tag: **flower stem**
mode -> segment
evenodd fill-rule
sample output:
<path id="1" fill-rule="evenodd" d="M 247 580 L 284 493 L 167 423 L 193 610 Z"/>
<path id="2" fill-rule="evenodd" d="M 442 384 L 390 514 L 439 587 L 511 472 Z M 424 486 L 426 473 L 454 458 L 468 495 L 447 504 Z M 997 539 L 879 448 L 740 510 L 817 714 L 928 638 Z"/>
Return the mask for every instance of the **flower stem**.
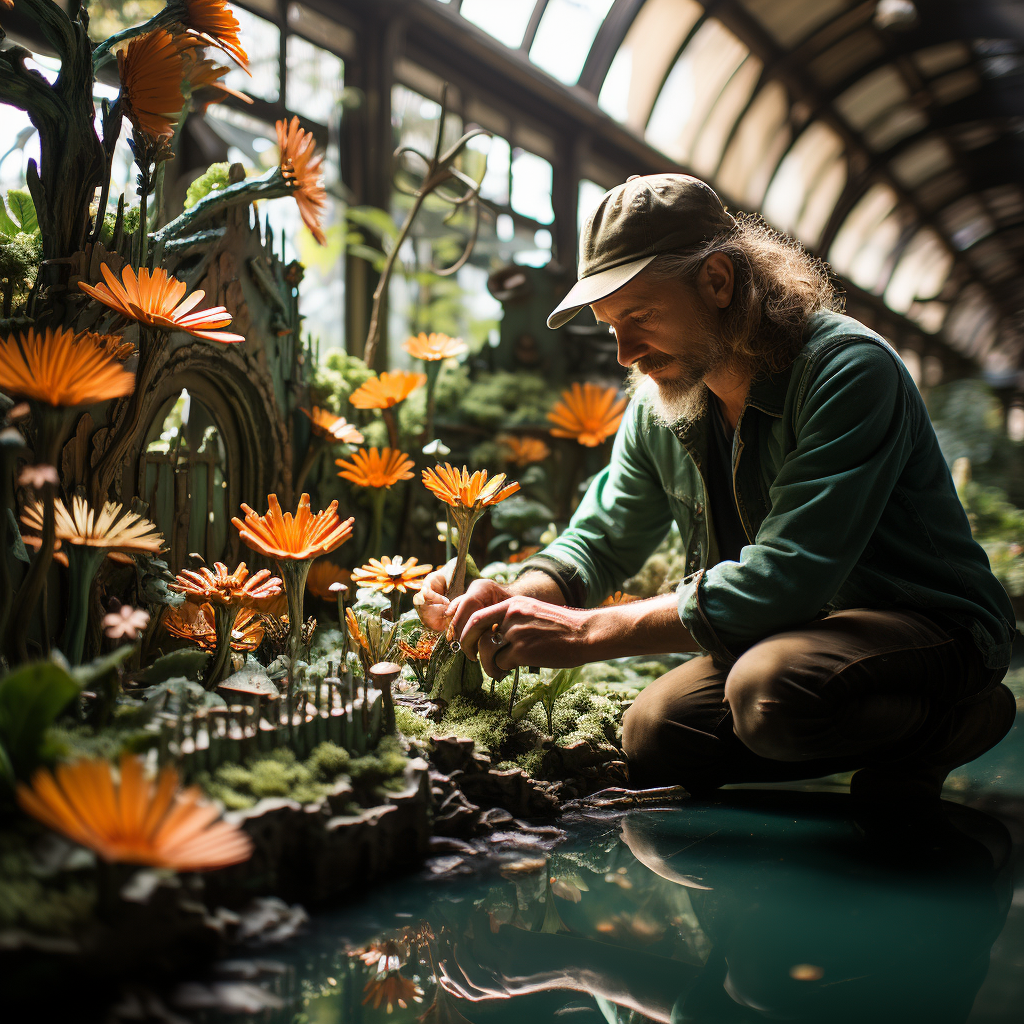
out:
<path id="1" fill-rule="evenodd" d="M 474 526 L 480 514 L 466 510 L 465 519 L 457 524 L 458 536 L 458 546 L 455 565 L 451 582 L 446 595 L 449 601 L 462 595 L 465 590 L 465 579 L 470 540 Z"/>
<path id="2" fill-rule="evenodd" d="M 104 556 L 104 550 L 69 543 L 66 547 L 69 560 L 69 603 L 68 616 L 61 644 L 64 653 L 70 665 L 79 665 L 82 659 L 85 636 L 89 618 L 91 589 L 93 581 Z"/>
<path id="3" fill-rule="evenodd" d="M 441 360 L 426 361 L 425 367 L 427 379 L 426 417 L 424 439 L 427 444 L 434 439 L 435 395 L 435 390 L 441 366 Z"/>
<path id="4" fill-rule="evenodd" d="M 374 490 L 371 496 L 372 518 L 372 528 L 364 557 L 364 561 L 371 557 L 379 557 L 381 553 L 383 517 L 386 495 L 386 488 L 381 487 Z"/>
<path id="5" fill-rule="evenodd" d="M 383 419 L 387 429 L 389 442 L 390 447 L 396 451 L 399 447 L 399 435 L 395 411 L 396 407 L 381 409 Z"/>
<path id="6" fill-rule="evenodd" d="M 293 666 L 299 659 L 303 621 L 303 601 L 306 582 L 312 559 L 301 560 L 281 560 L 277 562 L 278 568 L 285 583 L 289 618 L 289 652 Z"/>
<path id="7" fill-rule="evenodd" d="M 218 605 L 213 605 L 214 613 L 214 623 L 216 638 L 216 649 L 214 658 L 207 671 L 204 683 L 206 690 L 213 690 L 223 679 L 230 664 L 232 633 L 240 608 L 235 605 Z"/>
<path id="8" fill-rule="evenodd" d="M 322 438 L 314 434 L 310 439 L 310 443 L 304 460 L 295 479 L 293 488 L 294 492 L 300 494 L 307 477 L 320 456 L 324 453 L 326 447 Z"/>
<path id="9" fill-rule="evenodd" d="M 402 595 L 400 591 L 395 589 L 390 596 L 391 604 L 391 614 L 392 622 L 397 624 L 399 618 Z"/>

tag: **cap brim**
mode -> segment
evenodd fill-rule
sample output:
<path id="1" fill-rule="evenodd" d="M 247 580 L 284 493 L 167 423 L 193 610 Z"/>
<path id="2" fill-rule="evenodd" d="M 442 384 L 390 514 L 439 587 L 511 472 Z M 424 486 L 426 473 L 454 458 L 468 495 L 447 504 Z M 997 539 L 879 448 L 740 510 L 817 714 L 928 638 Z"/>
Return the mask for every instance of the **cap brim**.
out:
<path id="1" fill-rule="evenodd" d="M 626 284 L 656 258 L 656 254 L 599 272 L 577 282 L 555 310 L 548 317 L 547 326 L 552 329 L 556 329 L 570 320 L 584 307 L 608 297 Z"/>

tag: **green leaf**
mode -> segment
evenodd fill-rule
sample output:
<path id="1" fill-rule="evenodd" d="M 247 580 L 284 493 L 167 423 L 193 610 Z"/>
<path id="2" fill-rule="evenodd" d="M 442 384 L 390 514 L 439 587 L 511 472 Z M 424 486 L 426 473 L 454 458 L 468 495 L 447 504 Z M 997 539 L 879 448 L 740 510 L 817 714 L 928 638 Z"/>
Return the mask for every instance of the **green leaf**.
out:
<path id="1" fill-rule="evenodd" d="M 16 776 L 23 777 L 36 765 L 46 730 L 63 710 L 79 693 L 81 688 L 67 671 L 54 662 L 34 662 L 24 666 L 0 680 L 0 741 L 6 752 L 6 757 Z"/>
<path id="2" fill-rule="evenodd" d="M 20 227 L 20 231 L 30 235 L 36 233 L 39 229 L 34 203 L 29 192 L 22 189 L 12 189 L 7 191 L 7 206 L 11 215 Z"/>
<path id="3" fill-rule="evenodd" d="M 19 232 L 19 227 L 10 217 L 2 197 L 0 197 L 0 233 L 11 238 L 15 237 Z"/>
<path id="4" fill-rule="evenodd" d="M 30 563 L 30 557 L 23 540 L 12 508 L 7 507 L 7 515 L 9 528 L 10 544 L 10 549 L 15 558 L 26 563 Z"/>
<path id="5" fill-rule="evenodd" d="M 151 665 L 135 676 L 137 682 L 152 685 L 167 681 L 177 677 L 186 677 L 193 680 L 199 680 L 210 657 L 209 653 L 194 649 L 182 649 L 160 657 Z"/>
<path id="6" fill-rule="evenodd" d="M 131 644 L 127 644 L 84 665 L 78 666 L 71 670 L 72 676 L 82 689 L 95 689 L 97 684 L 111 673 L 116 671 L 132 652 L 135 647 Z"/>
<path id="7" fill-rule="evenodd" d="M 348 219 L 352 222 L 371 231 L 378 236 L 392 242 L 398 237 L 399 229 L 387 211 L 375 207 L 365 206 L 350 207 L 346 213 Z"/>

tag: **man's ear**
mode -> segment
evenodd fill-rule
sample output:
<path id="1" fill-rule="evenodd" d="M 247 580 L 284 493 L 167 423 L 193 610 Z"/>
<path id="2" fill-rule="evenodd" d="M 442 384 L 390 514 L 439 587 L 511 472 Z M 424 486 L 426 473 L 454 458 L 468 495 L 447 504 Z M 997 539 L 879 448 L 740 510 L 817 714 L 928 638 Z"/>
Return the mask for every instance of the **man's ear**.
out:
<path id="1" fill-rule="evenodd" d="M 735 274 L 732 260 L 723 252 L 715 252 L 708 257 L 701 269 L 698 281 L 698 289 L 705 301 L 713 308 L 724 309 L 731 303 L 735 285 Z"/>

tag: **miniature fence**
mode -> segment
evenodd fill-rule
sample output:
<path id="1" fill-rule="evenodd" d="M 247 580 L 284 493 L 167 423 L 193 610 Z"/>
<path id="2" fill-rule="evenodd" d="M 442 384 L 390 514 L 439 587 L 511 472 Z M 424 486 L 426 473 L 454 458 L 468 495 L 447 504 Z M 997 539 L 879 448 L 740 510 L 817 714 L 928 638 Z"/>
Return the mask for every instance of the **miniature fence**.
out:
<path id="1" fill-rule="evenodd" d="M 359 693 L 350 668 L 338 677 L 336 668 L 326 677 L 295 686 L 289 673 L 283 693 L 276 699 L 257 698 L 253 703 L 161 714 L 155 719 L 158 735 L 156 751 L 157 765 L 173 764 L 185 782 L 200 772 L 213 770 L 225 763 L 238 763 L 286 745 L 300 759 L 307 757 L 318 744 L 329 740 L 357 756 L 374 750 L 386 730 L 385 693 L 364 684 Z"/>

